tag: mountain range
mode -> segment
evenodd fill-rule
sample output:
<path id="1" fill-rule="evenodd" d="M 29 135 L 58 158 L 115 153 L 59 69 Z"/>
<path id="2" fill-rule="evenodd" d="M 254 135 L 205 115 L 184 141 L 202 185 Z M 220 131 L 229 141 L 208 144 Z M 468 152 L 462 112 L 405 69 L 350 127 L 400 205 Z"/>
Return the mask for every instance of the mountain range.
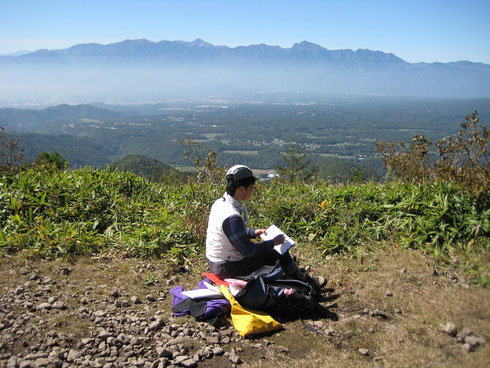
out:
<path id="1" fill-rule="evenodd" d="M 355 50 L 330 50 L 319 45 L 305 41 L 297 43 L 290 48 L 262 44 L 236 47 L 216 46 L 198 38 L 192 42 L 178 41 L 163 41 L 157 42 L 142 39 L 130 40 L 104 45 L 95 43 L 83 44 L 60 50 L 41 50 L 17 56 L 0 56 L 1 76 L 5 82 L 0 88 L 0 99 L 14 98 L 14 95 L 44 94 L 57 98 L 85 95 L 105 98 L 143 98 L 163 96 L 211 94 L 220 95 L 234 93 L 280 90 L 294 92 L 309 92 L 325 94 L 346 94 L 445 97 L 490 97 L 490 65 L 465 61 L 446 63 L 409 63 L 391 53 L 363 49 Z"/>

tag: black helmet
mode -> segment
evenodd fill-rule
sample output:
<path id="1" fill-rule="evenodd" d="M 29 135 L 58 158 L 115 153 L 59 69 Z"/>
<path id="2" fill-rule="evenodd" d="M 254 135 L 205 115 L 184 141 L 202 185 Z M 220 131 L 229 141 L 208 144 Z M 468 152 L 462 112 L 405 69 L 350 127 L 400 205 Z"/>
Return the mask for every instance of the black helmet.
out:
<path id="1" fill-rule="evenodd" d="M 229 169 L 226 175 L 227 184 L 226 188 L 226 192 L 230 195 L 234 195 L 236 189 L 242 186 L 248 187 L 256 182 L 257 178 L 253 174 L 253 172 L 247 167 L 243 165 L 235 165 Z"/>
<path id="2" fill-rule="evenodd" d="M 226 174 L 226 179 L 229 180 L 236 181 L 240 181 L 247 178 L 252 178 L 257 179 L 253 174 L 253 173 L 247 166 L 241 165 L 235 165 L 228 170 Z"/>

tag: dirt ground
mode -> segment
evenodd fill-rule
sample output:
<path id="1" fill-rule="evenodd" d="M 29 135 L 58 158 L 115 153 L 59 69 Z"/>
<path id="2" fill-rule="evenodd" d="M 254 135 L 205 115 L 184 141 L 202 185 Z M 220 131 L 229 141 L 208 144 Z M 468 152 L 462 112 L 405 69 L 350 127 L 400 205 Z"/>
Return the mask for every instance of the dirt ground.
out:
<path id="1" fill-rule="evenodd" d="M 198 361 L 197 367 L 278 367 L 486 367 L 490 366 L 490 290 L 469 284 L 461 274 L 436 272 L 431 259 L 413 251 L 395 247 L 384 247 L 370 251 L 360 259 L 338 256 L 332 257 L 325 263 L 312 262 L 316 257 L 312 249 L 305 249 L 297 258 L 303 260 L 301 266 L 310 267 L 312 273 L 327 276 L 329 280 L 330 300 L 326 302 L 339 319 L 304 319 L 285 323 L 283 329 L 275 333 L 250 339 L 232 338 L 221 345 L 227 353 Z M 71 337 L 62 342 L 66 350 L 78 347 L 83 339 L 94 336 L 94 331 L 98 331 L 97 319 L 79 318 L 84 308 L 102 309 L 111 305 L 115 289 L 120 295 L 119 300 L 126 298 L 129 303 L 129 316 L 137 314 L 151 321 L 153 316 L 161 316 L 167 324 L 197 325 L 193 317 L 172 318 L 170 288 L 180 284 L 189 289 L 195 288 L 201 278 L 200 272 L 206 270 L 203 259 L 192 260 L 188 269 L 177 268 L 164 260 L 127 259 L 107 256 L 80 259 L 73 263 L 60 260 L 50 261 L 33 260 L 21 255 L 2 258 L 0 270 L 0 366 L 6 366 L 12 356 L 22 357 L 40 349 L 48 349 L 48 340 L 57 334 Z M 63 308 L 37 309 L 37 305 L 49 298 L 62 303 Z M 478 340 L 472 345 L 464 343 L 464 331 Z M 451 322 L 455 328 L 453 337 L 442 329 Z M 190 342 L 187 347 L 190 355 L 200 344 Z M 240 362 L 232 363 L 229 352 L 240 357 Z M 22 293 L 29 293 L 29 297 L 16 303 Z M 224 320 L 224 328 L 231 329 L 230 321 Z M 152 343 L 145 336 L 141 336 L 143 343 Z M 16 323 L 23 326 L 13 331 L 12 326 Z M 30 313 L 26 314 L 26 303 L 30 303 Z"/>

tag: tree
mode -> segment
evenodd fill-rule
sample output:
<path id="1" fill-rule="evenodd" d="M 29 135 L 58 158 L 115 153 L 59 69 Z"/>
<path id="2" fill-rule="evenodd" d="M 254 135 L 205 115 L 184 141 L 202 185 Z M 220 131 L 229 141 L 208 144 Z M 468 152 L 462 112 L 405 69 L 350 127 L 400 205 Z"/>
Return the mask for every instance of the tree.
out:
<path id="1" fill-rule="evenodd" d="M 23 152 L 19 144 L 19 138 L 9 136 L 3 127 L 0 127 L 0 173 L 9 172 L 15 171 L 23 160 Z"/>
<path id="2" fill-rule="evenodd" d="M 284 166 L 278 166 L 277 171 L 280 177 L 285 179 L 290 182 L 310 180 L 315 177 L 318 171 L 318 165 L 313 163 L 313 158 L 311 152 L 305 152 L 296 141 L 293 141 L 291 145 L 286 150 L 282 157 L 284 162 Z"/>
<path id="3" fill-rule="evenodd" d="M 37 156 L 36 159 L 36 164 L 40 165 L 41 164 L 50 165 L 57 168 L 59 170 L 63 170 L 67 168 L 68 166 L 68 162 L 62 155 L 57 152 L 51 153 L 47 152 L 43 152 Z"/>
<path id="4" fill-rule="evenodd" d="M 197 180 L 200 182 L 209 181 L 214 183 L 218 183 L 222 181 L 224 177 L 224 168 L 219 167 L 217 164 L 217 153 L 200 145 L 199 142 L 188 137 L 184 140 L 179 141 L 181 146 L 182 144 L 186 148 L 183 152 L 184 156 L 187 161 L 191 162 L 197 172 Z"/>

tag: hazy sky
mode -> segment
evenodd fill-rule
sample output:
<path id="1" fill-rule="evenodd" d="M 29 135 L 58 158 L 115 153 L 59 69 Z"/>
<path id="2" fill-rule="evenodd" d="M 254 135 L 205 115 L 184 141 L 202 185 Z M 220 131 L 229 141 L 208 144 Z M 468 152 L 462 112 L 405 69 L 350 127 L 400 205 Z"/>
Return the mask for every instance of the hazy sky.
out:
<path id="1" fill-rule="evenodd" d="M 330 49 L 359 49 L 365 48 L 393 53 L 407 61 L 443 62 L 463 60 L 490 63 L 490 0 L 312 0 L 172 0 L 0 0 L 0 55 L 22 50 L 53 49 L 66 48 L 79 43 L 95 42 L 105 44 L 130 39 L 145 38 L 152 41 L 169 40 L 191 41 L 199 37 L 215 45 L 236 46 L 263 43 L 290 48 L 294 43 L 306 40 Z"/>

